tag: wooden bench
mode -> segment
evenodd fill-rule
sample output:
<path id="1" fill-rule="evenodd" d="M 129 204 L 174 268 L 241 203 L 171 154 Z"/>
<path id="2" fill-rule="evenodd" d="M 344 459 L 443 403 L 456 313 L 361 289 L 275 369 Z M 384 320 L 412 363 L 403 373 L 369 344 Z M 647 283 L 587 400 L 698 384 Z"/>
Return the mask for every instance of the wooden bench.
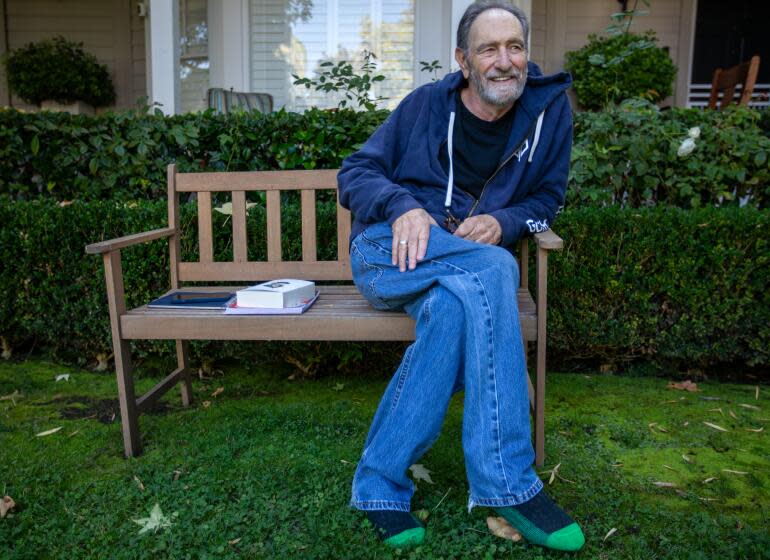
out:
<path id="1" fill-rule="evenodd" d="M 408 341 L 414 339 L 414 322 L 405 313 L 377 311 L 361 296 L 353 285 L 319 285 L 320 298 L 305 314 L 297 316 L 234 316 L 215 311 L 180 311 L 142 307 L 126 310 L 120 250 L 138 244 L 167 237 L 170 250 L 170 289 L 184 289 L 183 282 L 228 282 L 241 286 L 275 278 L 290 277 L 318 281 L 352 281 L 348 252 L 351 218 L 349 212 L 337 204 L 337 242 L 340 249 L 337 260 L 320 262 L 317 258 L 316 218 L 316 190 L 337 189 L 337 170 L 196 173 L 178 173 L 174 164 L 168 167 L 168 227 L 92 244 L 86 247 L 87 253 L 103 255 L 125 452 L 125 456 L 137 456 L 141 451 L 138 417 L 174 385 L 180 383 L 183 406 L 188 406 L 192 398 L 188 340 L 287 340 L 364 341 Z M 528 241 L 521 242 L 519 255 L 521 283 L 518 295 L 523 340 L 537 342 L 536 382 L 529 382 L 530 405 L 535 421 L 535 444 L 537 465 L 542 466 L 544 459 L 544 417 L 547 261 L 548 250 L 562 248 L 563 241 L 550 230 L 534 236 L 537 249 L 537 301 L 533 300 L 528 289 Z M 175 340 L 178 367 L 147 393 L 135 398 L 129 340 L 156 339 Z M 281 257 L 281 191 L 301 191 L 302 261 L 284 262 Z M 267 232 L 267 262 L 247 261 L 246 192 L 265 191 Z M 212 192 L 232 192 L 232 218 L 233 262 L 213 261 Z M 179 197 L 181 193 L 197 193 L 199 248 L 199 261 L 182 262 L 180 251 Z M 222 286 L 206 288 L 196 285 L 192 290 L 222 291 Z"/>

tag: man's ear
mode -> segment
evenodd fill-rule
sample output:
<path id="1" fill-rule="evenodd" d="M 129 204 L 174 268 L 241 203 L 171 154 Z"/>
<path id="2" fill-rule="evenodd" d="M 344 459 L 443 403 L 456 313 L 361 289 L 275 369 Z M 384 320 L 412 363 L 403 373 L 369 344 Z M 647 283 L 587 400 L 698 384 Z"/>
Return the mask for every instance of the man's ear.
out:
<path id="1" fill-rule="evenodd" d="M 455 50 L 455 59 L 463 73 L 464 76 L 467 80 L 469 76 L 469 71 L 464 51 L 458 47 Z"/>

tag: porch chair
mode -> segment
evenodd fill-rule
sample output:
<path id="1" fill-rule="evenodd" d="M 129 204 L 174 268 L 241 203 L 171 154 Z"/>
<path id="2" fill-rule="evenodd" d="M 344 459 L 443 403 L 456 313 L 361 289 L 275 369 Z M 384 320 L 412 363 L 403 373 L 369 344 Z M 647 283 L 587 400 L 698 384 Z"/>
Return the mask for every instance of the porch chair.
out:
<path id="1" fill-rule="evenodd" d="M 727 69 L 717 68 L 713 73 L 711 92 L 708 107 L 716 110 L 719 99 L 719 91 L 723 93 L 719 106 L 719 110 L 729 106 L 734 101 L 736 86 L 742 83 L 742 91 L 737 105 L 748 106 L 754 89 L 759 69 L 760 59 L 759 55 L 754 55 L 750 60 Z"/>

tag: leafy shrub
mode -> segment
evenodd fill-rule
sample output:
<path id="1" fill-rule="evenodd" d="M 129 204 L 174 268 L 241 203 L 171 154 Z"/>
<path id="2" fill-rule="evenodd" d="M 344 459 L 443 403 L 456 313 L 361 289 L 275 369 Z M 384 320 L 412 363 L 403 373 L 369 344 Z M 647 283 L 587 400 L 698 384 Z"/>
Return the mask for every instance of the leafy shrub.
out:
<path id="1" fill-rule="evenodd" d="M 91 117 L 56 113 L 26 113 L 0 109 L 0 193 L 17 200 L 48 196 L 56 200 L 133 199 L 156 199 L 165 197 L 167 163 L 176 162 L 181 171 L 198 171 L 337 168 L 345 157 L 363 143 L 388 115 L 387 111 L 367 112 L 310 110 L 302 114 L 281 111 L 267 115 L 243 112 L 217 116 L 209 112 L 168 117 L 140 110 Z M 569 204 L 592 205 L 622 204 L 633 206 L 664 204 L 688 207 L 716 204 L 738 204 L 741 196 L 750 196 L 750 204 L 766 208 L 770 203 L 770 170 L 767 165 L 770 143 L 758 125 L 758 112 L 740 107 L 718 112 L 695 109 L 676 109 L 660 112 L 648 103 L 629 103 L 601 113 L 576 113 L 572 169 L 568 192 Z M 694 150 L 687 157 L 679 157 L 676 152 L 692 127 L 701 128 Z"/>
<path id="2" fill-rule="evenodd" d="M 566 241 L 565 250 L 552 256 L 549 283 L 549 349 L 560 364 L 613 363 L 623 367 L 643 359 L 670 370 L 706 369 L 733 362 L 765 367 L 770 365 L 770 248 L 766 232 L 770 226 L 770 212 L 748 208 L 707 208 L 688 211 L 668 208 L 630 209 L 611 207 L 564 211 L 557 221 L 556 230 Z M 110 353 L 109 323 L 101 259 L 83 252 L 87 243 L 166 225 L 166 202 L 119 203 L 110 201 L 78 202 L 63 207 L 49 200 L 0 202 L 0 262 L 14 264 L 0 267 L 0 335 L 15 349 L 34 347 L 51 352 L 57 359 L 89 363 Z M 122 259 L 129 306 L 141 305 L 169 288 L 167 242 L 157 241 L 124 250 Z M 301 255 L 299 201 L 290 197 L 283 201 L 285 260 Z M 319 205 L 319 258 L 333 258 L 336 252 L 333 197 Z M 258 204 L 248 213 L 249 261 L 266 258 L 264 204 Z M 257 346 L 206 342 L 193 345 L 196 358 L 253 357 Z M 183 259 L 194 259 L 197 251 L 197 218 L 194 204 L 181 204 Z M 232 260 L 231 229 L 224 221 L 229 218 L 214 212 L 215 260 Z M 316 361 L 355 359 L 355 345 L 314 346 L 311 351 Z M 174 348 L 167 342 L 145 341 L 135 344 L 136 356 L 171 356 Z"/>
<path id="3" fill-rule="evenodd" d="M 575 118 L 575 135 L 568 192 L 568 204 L 581 206 L 618 204 L 635 207 L 662 204 L 690 208 L 708 205 L 731 205 L 748 204 L 763 208 L 770 208 L 770 140 L 759 127 L 760 113 L 754 110 L 733 107 L 723 112 L 676 108 L 664 112 L 648 102 L 635 101 L 598 113 L 576 113 Z M 680 150 L 689 137 L 692 151 Z"/>
<path id="4" fill-rule="evenodd" d="M 134 111 L 108 114 L 95 117 L 62 113 L 23 113 L 13 110 L 0 110 L 0 192 L 16 200 L 48 195 L 57 200 L 118 198 L 123 199 L 162 198 L 166 190 L 166 165 L 175 161 L 181 171 L 199 171 L 336 168 L 344 158 L 364 142 L 386 117 L 388 111 L 358 112 L 349 109 L 332 112 L 313 109 L 301 114 L 280 111 L 267 115 L 243 112 L 215 115 L 211 111 L 167 117 L 159 111 L 148 113 L 144 107 Z"/>
<path id="5" fill-rule="evenodd" d="M 641 97 L 656 103 L 672 94 L 672 84 L 676 74 L 676 68 L 665 50 L 656 46 L 655 32 L 649 31 L 644 34 L 621 33 L 610 37 L 599 37 L 595 34 L 589 35 L 589 43 L 579 50 L 566 53 L 565 68 L 572 73 L 574 79 L 573 88 L 581 105 L 587 109 L 599 109 L 611 103 L 617 103 L 627 98 Z"/>
<path id="6" fill-rule="evenodd" d="M 37 104 L 45 100 L 54 100 L 65 103 L 79 100 L 97 107 L 111 105 L 115 100 L 115 91 L 107 67 L 99 63 L 95 56 L 84 51 L 82 43 L 78 44 L 59 36 L 52 39 L 28 44 L 9 53 L 5 61 L 9 88 L 28 103 Z"/>

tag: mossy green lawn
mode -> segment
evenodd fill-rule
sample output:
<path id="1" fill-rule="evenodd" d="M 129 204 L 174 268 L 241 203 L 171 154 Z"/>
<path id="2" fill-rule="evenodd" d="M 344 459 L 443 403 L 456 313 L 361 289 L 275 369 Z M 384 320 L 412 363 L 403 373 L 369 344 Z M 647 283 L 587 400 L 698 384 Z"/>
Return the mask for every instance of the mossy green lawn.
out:
<path id="1" fill-rule="evenodd" d="M 433 484 L 418 480 L 413 508 L 429 510 L 427 541 L 415 550 L 390 550 L 378 543 L 358 513 L 347 507 L 351 478 L 370 421 L 386 381 L 381 377 L 328 377 L 318 380 L 287 380 L 292 372 L 282 365 L 226 368 L 226 374 L 194 382 L 195 404 L 184 410 L 174 394 L 161 409 L 140 419 L 145 451 L 139 459 L 123 460 L 119 418 L 113 419 L 114 377 L 37 361 L 0 364 L 0 396 L 20 394 L 0 401 L 0 492 L 13 498 L 18 506 L 0 523 L 0 549 L 4 558 L 202 558 L 206 557 L 311 558 L 553 558 L 566 556 L 531 545 L 505 541 L 490 535 L 484 520 L 490 511 L 478 507 L 469 514 L 461 444 L 462 396 L 455 395 L 440 439 L 420 462 L 431 471 Z M 579 558 L 757 558 L 770 556 L 770 423 L 770 387 L 761 387 L 756 400 L 755 386 L 703 383 L 697 393 L 667 389 L 665 379 L 553 373 L 548 378 L 546 467 L 539 472 L 548 483 L 551 468 L 560 465 L 547 491 L 582 524 L 588 541 Z M 173 525 L 142 534 L 134 519 L 147 518 L 156 503 Z M 141 392 L 159 380 L 140 368 L 137 384 Z M 39 438 L 36 434 L 62 426 L 58 432 Z M 69 373 L 69 380 L 54 381 L 61 373 Z"/>

